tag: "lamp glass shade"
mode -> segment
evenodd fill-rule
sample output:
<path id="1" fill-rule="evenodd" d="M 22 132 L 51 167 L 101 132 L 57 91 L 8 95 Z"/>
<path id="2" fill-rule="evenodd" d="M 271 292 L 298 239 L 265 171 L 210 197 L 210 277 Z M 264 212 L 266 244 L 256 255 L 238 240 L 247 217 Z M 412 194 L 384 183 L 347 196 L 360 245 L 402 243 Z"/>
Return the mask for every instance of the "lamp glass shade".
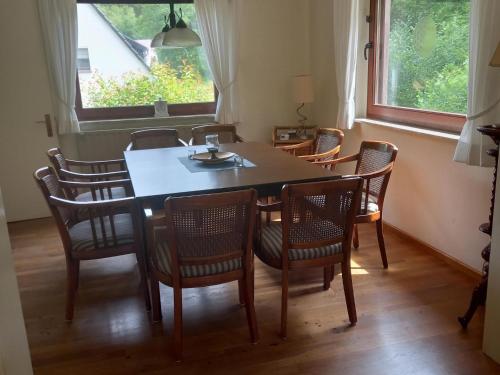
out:
<path id="1" fill-rule="evenodd" d="M 187 27 L 183 28 L 175 27 L 167 32 L 164 37 L 163 42 L 163 47 L 170 48 L 179 48 L 198 47 L 202 45 L 200 37 L 193 31 Z"/>
<path id="2" fill-rule="evenodd" d="M 310 75 L 300 75 L 294 77 L 293 82 L 293 89 L 294 99 L 296 103 L 312 103 L 314 100 L 314 94 L 312 76 Z"/>
<path id="3" fill-rule="evenodd" d="M 496 49 L 491 61 L 490 64 L 491 67 L 500 67 L 500 41 Z"/>
<path id="4" fill-rule="evenodd" d="M 165 32 L 159 32 L 159 33 L 155 35 L 151 42 L 151 47 L 154 48 L 159 48 L 163 47 L 163 44 L 164 38 L 166 34 Z"/>

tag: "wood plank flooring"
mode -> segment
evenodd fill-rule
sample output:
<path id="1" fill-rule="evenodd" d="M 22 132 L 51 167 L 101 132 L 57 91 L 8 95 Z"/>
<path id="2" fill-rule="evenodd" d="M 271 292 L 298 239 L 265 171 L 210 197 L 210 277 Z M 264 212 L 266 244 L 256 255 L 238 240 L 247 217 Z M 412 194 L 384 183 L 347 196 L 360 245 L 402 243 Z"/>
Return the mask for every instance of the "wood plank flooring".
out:
<path id="1" fill-rule="evenodd" d="M 244 308 L 238 306 L 237 283 L 184 291 L 184 362 L 179 365 L 173 362 L 170 335 L 172 331 L 172 290 L 162 286 L 163 323 L 151 325 L 139 288 L 139 275 L 135 260 L 132 256 L 96 261 L 82 262 L 81 281 L 73 323 L 64 322 L 65 259 L 56 228 L 51 218 L 11 224 L 10 231 L 33 364 L 36 374 L 272 374 L 496 374 L 500 374 L 500 367 L 481 353 L 483 321 L 482 311 L 475 316 L 467 332 L 460 330 L 456 318 L 467 306 L 474 281 L 423 250 L 419 244 L 401 237 L 394 231 L 386 229 L 386 240 L 390 265 L 389 270 L 383 270 L 377 246 L 374 227 L 365 224 L 360 227 L 360 247 L 353 255 L 354 288 L 359 321 L 356 327 L 349 328 L 341 278 L 336 276 L 330 291 L 322 291 L 322 270 L 292 271 L 289 307 L 289 338 L 285 342 L 278 337 L 280 309 L 280 274 L 256 260 L 256 309 L 261 339 L 257 345 L 250 344 Z"/>

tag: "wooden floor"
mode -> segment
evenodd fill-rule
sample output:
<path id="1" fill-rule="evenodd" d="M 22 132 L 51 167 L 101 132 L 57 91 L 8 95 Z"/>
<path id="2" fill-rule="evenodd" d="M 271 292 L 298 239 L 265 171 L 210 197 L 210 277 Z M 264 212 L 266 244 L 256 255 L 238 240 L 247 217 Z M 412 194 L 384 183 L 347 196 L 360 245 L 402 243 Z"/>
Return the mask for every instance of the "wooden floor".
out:
<path id="1" fill-rule="evenodd" d="M 134 257 L 128 256 L 107 260 L 83 262 L 74 322 L 70 324 L 64 321 L 65 262 L 62 248 L 55 226 L 50 219 L 11 224 L 10 230 L 34 370 L 38 374 L 215 374 L 364 374 L 500 374 L 500 367 L 481 353 L 483 311 L 474 318 L 467 333 L 460 329 L 455 317 L 467 306 L 474 281 L 429 254 L 418 245 L 387 229 L 386 236 L 390 268 L 383 271 L 376 243 L 375 228 L 368 225 L 361 226 L 360 235 L 361 246 L 353 255 L 354 288 L 359 321 L 356 327 L 349 328 L 345 303 L 340 277 L 336 277 L 331 290 L 322 291 L 322 274 L 320 270 L 292 272 L 289 308 L 289 339 L 283 342 L 278 336 L 280 305 L 279 273 L 256 261 L 256 308 L 261 339 L 257 345 L 250 344 L 244 308 L 239 307 L 236 283 L 223 286 L 189 290 L 184 295 L 185 359 L 179 366 L 173 362 L 170 335 L 172 331 L 172 290 L 162 286 L 163 324 L 152 325 L 139 292 L 139 274 Z"/>

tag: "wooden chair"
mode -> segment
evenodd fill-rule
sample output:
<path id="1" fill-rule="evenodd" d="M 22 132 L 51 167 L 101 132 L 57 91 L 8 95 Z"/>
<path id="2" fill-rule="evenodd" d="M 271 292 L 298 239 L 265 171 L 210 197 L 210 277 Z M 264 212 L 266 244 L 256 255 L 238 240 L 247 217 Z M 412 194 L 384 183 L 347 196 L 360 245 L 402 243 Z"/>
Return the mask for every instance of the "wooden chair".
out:
<path id="1" fill-rule="evenodd" d="M 330 128 L 321 128 L 317 130 L 315 139 L 306 141 L 298 144 L 293 145 L 279 146 L 278 148 L 291 154 L 308 161 L 325 161 L 337 158 L 338 157 L 343 140 L 344 134 L 341 130 Z"/>
<path id="2" fill-rule="evenodd" d="M 266 264 L 282 271 L 281 328 L 281 336 L 286 339 L 287 331 L 288 275 L 290 270 L 313 267 L 319 267 L 324 269 L 324 289 L 328 291 L 333 275 L 333 268 L 335 264 L 341 264 L 343 283 L 349 318 L 353 326 L 357 321 L 350 266 L 350 252 L 353 227 L 357 208 L 361 198 L 361 189 L 363 180 L 357 177 L 353 177 L 331 181 L 288 185 L 283 188 L 281 196 L 281 222 L 274 222 L 267 226 L 262 227 L 259 220 L 257 224 L 257 239 L 255 247 L 255 254 Z"/>
<path id="3" fill-rule="evenodd" d="M 252 343 L 258 341 L 258 332 L 254 304 L 253 289 L 254 269 L 252 247 L 252 236 L 255 222 L 256 190 L 249 190 L 189 197 L 169 198 L 165 201 L 165 216 L 157 223 L 162 226 L 155 229 L 155 243 L 150 258 L 150 276 L 152 299 L 153 321 L 159 321 L 161 317 L 159 282 L 174 288 L 174 350 L 176 359 L 180 360 L 182 356 L 182 288 L 202 287 L 235 281 L 239 283 L 240 302 L 245 304 Z"/>
<path id="4" fill-rule="evenodd" d="M 52 148 L 47 151 L 47 155 L 57 174 L 60 180 L 67 181 L 93 182 L 119 180 L 128 178 L 128 173 L 124 159 L 100 161 L 81 161 L 66 159 L 59 148 Z M 90 191 L 84 191 L 78 194 L 67 189 L 68 199 L 85 202 L 94 200 Z M 133 195 L 130 190 L 128 191 L 121 186 L 111 188 L 113 198 L 122 198 Z M 101 189 L 102 199 L 109 199 L 108 189 Z"/>
<path id="5" fill-rule="evenodd" d="M 388 264 L 383 233 L 383 207 L 385 195 L 398 150 L 396 146 L 388 142 L 376 141 L 363 141 L 357 154 L 323 162 L 316 162 L 316 164 L 324 166 L 329 165 L 333 167 L 341 163 L 356 161 L 355 175 L 360 177 L 364 180 L 362 201 L 358 213 L 356 217 L 353 244 L 355 248 L 359 248 L 359 240 L 357 224 L 366 223 L 376 223 L 377 237 L 382 260 L 384 268 L 388 268 Z"/>
<path id="6" fill-rule="evenodd" d="M 142 130 L 131 133 L 131 142 L 126 149 L 127 151 L 136 150 L 150 149 L 183 146 L 187 146 L 186 142 L 179 138 L 178 133 L 176 129 L 150 129 L 146 130 Z"/>
<path id="7" fill-rule="evenodd" d="M 124 198 L 118 199 L 104 200 L 88 202 L 79 202 L 67 200 L 63 189 L 87 188 L 91 190 L 93 196 L 97 197 L 99 190 L 120 186 L 130 185 L 130 180 L 121 180 L 90 183 L 59 181 L 53 169 L 46 166 L 34 172 L 34 177 L 42 192 L 56 222 L 66 255 L 67 281 L 66 320 L 73 320 L 75 298 L 79 283 L 79 271 L 80 261 L 98 259 L 133 253 L 136 255 L 146 302 L 146 308 L 150 308 L 149 294 L 147 284 L 146 266 L 141 237 L 140 224 L 138 220 L 138 210 L 133 198 Z M 79 213 L 83 209 L 86 219 L 81 219 Z"/>
<path id="8" fill-rule="evenodd" d="M 236 129 L 235 125 L 203 125 L 192 128 L 192 137 L 189 143 L 191 145 L 205 145 L 206 141 L 205 136 L 211 134 L 218 134 L 219 138 L 219 143 L 230 143 L 243 142 L 243 139 L 236 133 Z"/>

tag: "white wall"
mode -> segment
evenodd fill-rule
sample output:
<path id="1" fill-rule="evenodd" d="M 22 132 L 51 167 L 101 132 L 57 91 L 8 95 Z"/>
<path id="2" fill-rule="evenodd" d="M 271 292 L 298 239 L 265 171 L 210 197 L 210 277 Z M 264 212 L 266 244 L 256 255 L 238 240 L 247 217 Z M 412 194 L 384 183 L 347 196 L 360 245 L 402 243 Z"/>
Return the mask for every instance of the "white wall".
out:
<path id="1" fill-rule="evenodd" d="M 480 224 L 487 221 L 489 210 L 490 185 L 492 178 L 492 170 L 488 168 L 468 167 L 452 161 L 456 141 L 448 139 L 402 131 L 374 125 L 357 125 L 353 130 L 346 132 L 345 144 L 342 153 L 344 155 L 356 152 L 363 139 L 383 140 L 392 142 L 400 148 L 398 156 L 387 194 L 384 213 L 385 221 L 477 271 L 481 269 L 482 263 L 480 252 L 488 240 L 486 235 L 481 234 L 477 229 Z M 334 36 L 332 30 L 333 8 L 332 2 L 328 0 L 311 0 L 311 58 L 312 72 L 316 79 L 317 98 L 313 108 L 314 119 L 319 126 L 335 126 L 338 103 L 336 92 L 334 57 L 332 45 Z M 367 65 L 362 56 L 362 49 L 367 39 L 367 26 L 363 17 L 369 13 L 369 1 L 363 0 L 361 19 L 362 31 L 360 35 L 358 66 L 360 75 L 357 86 L 361 88 L 366 80 Z M 366 105 L 366 90 L 359 89 L 357 93 L 357 106 L 358 114 L 362 114 Z"/>
<path id="2" fill-rule="evenodd" d="M 32 374 L 31 362 L 18 289 L 17 281 L 11 254 L 11 248 L 7 229 L 6 220 L 1 191 L 0 192 L 0 374 L 11 375 L 25 375 Z"/>

